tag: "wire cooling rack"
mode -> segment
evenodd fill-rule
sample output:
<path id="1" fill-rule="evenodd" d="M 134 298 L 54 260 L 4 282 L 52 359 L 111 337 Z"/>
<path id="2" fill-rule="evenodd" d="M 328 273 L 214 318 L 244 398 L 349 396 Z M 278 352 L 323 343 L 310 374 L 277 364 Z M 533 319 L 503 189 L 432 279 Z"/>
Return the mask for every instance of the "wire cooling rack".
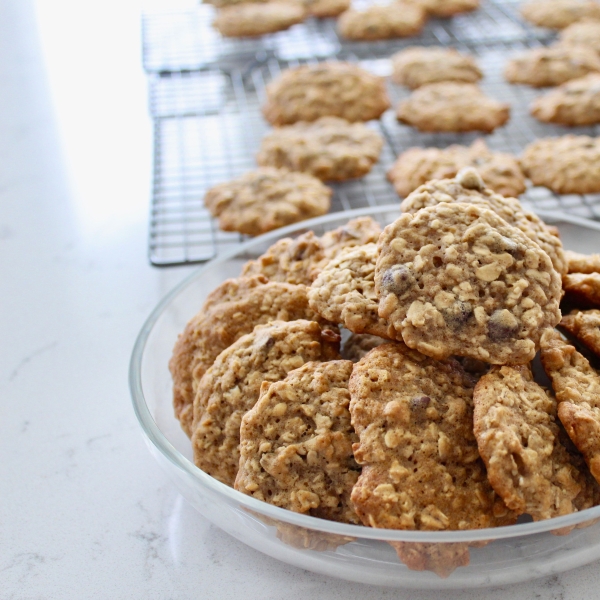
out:
<path id="1" fill-rule="evenodd" d="M 202 199 L 206 190 L 217 183 L 229 180 L 256 166 L 254 158 L 262 137 L 270 129 L 260 113 L 267 83 L 278 76 L 283 69 L 330 58 L 340 58 L 355 61 L 368 70 L 383 76 L 391 74 L 390 49 L 383 56 L 377 48 L 369 55 L 365 48 L 354 54 L 349 47 L 339 48 L 334 56 L 315 56 L 285 60 L 275 53 L 265 52 L 231 55 L 228 61 L 219 61 L 194 69 L 164 70 L 150 75 L 150 111 L 154 119 L 154 176 L 149 245 L 150 262 L 162 266 L 206 261 L 242 240 L 241 235 L 222 232 L 203 206 Z M 526 145 L 537 138 L 574 132 L 595 135 L 598 128 L 563 128 L 539 123 L 529 115 L 528 105 L 540 92 L 524 86 L 513 86 L 504 81 L 502 73 L 506 60 L 514 54 L 547 41 L 541 33 L 523 26 L 520 39 L 506 40 L 505 33 L 482 38 L 477 44 L 468 34 L 481 24 L 483 17 L 474 13 L 469 25 L 465 14 L 457 24 L 445 23 L 443 31 L 453 30 L 453 37 L 443 43 L 474 54 L 485 75 L 480 87 L 491 97 L 509 103 L 512 108 L 511 121 L 484 139 L 491 149 L 519 154 Z M 369 126 L 380 132 L 385 142 L 380 160 L 369 174 L 362 179 L 333 185 L 332 211 L 388 204 L 400 201 L 385 175 L 398 154 L 412 146 L 430 146 L 443 147 L 453 143 L 469 144 L 482 134 L 425 134 L 398 123 L 391 109 L 378 121 L 370 122 Z M 589 218 L 600 218 L 600 195 L 557 195 L 544 188 L 536 187 L 529 190 L 520 198 L 533 208 L 565 211 Z M 511 23 L 516 23 L 513 4 L 499 5 L 488 3 L 484 17 L 493 9 L 511 16 Z M 388 89 L 394 107 L 409 91 L 391 83 L 388 78 Z M 411 44 L 423 44 L 422 38 L 411 38 Z"/>

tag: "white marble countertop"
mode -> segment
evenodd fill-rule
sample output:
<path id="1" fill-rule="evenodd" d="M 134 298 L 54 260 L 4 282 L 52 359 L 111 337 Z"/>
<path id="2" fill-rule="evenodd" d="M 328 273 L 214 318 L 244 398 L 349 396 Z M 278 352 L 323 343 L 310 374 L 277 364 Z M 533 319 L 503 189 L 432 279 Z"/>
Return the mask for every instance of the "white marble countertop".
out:
<path id="1" fill-rule="evenodd" d="M 127 0 L 106 0 L 98 3 L 64 0 L 4 0 L 0 5 L 0 285 L 1 310 L 0 435 L 0 592 L 1 600 L 66 599 L 252 599 L 439 598 L 441 594 L 368 587 L 320 576 L 286 565 L 250 549 L 213 527 L 181 498 L 147 452 L 130 401 L 127 380 L 128 358 L 137 333 L 154 304 L 190 269 L 157 270 L 146 263 L 146 244 L 151 155 L 151 125 L 146 112 L 146 81 L 140 65 L 139 5 Z M 600 577 L 597 563 L 558 576 L 508 588 L 447 593 L 444 599 L 504 599 L 581 600 L 599 597 Z"/>

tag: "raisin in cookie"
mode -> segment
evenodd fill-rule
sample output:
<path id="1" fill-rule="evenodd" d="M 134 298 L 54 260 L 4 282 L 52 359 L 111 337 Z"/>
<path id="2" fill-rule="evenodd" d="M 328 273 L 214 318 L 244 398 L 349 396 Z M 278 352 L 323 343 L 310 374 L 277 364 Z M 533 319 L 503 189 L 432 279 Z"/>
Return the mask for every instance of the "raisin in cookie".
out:
<path id="1" fill-rule="evenodd" d="M 522 17 L 532 23 L 539 26 L 555 29 L 562 29 L 581 19 L 589 17 L 596 18 L 600 18 L 600 4 L 593 0 L 531 0 L 521 5 L 520 10 Z"/>
<path id="2" fill-rule="evenodd" d="M 442 18 L 448 18 L 461 13 L 472 11 L 478 8 L 480 4 L 480 0 L 410 0 L 423 8 L 431 16 Z"/>
<path id="3" fill-rule="evenodd" d="M 529 514 L 536 521 L 564 515 L 592 506 L 594 484 L 584 471 L 580 471 L 560 438 L 560 426 L 557 421 L 557 401 L 534 381 L 530 367 L 524 365 L 517 367 L 495 367 L 480 379 L 475 388 L 474 397 L 474 430 L 480 454 L 486 464 L 488 478 L 493 488 L 509 507 L 518 514 Z"/>
<path id="4" fill-rule="evenodd" d="M 314 321 L 299 320 L 290 322 L 277 321 L 256 327 L 251 333 L 243 336 L 221 353 L 199 382 L 196 395 L 194 399 L 192 444 L 195 464 L 204 471 L 227 485 L 233 486 L 239 465 L 239 436 L 242 417 L 258 400 L 262 382 L 274 382 L 282 380 L 291 371 L 310 361 L 338 359 L 339 335 L 330 330 L 324 330 Z"/>
<path id="5" fill-rule="evenodd" d="M 569 273 L 593 273 L 595 272 L 600 273 L 600 254 L 595 254 L 587 255 L 567 250 L 565 252 L 565 256 L 567 260 Z"/>
<path id="6" fill-rule="evenodd" d="M 379 255 L 375 272 L 376 292 L 380 295 L 379 315 L 386 320 L 399 332 L 407 345 L 435 358 L 445 358 L 451 355 L 467 356 L 495 364 L 524 364 L 534 357 L 540 336 L 546 328 L 555 326 L 560 320 L 559 302 L 561 295 L 561 281 L 548 256 L 536 243 L 487 208 L 472 204 L 443 202 L 420 210 L 413 215 L 405 214 L 384 229 L 379 241 Z"/>
<path id="7" fill-rule="evenodd" d="M 277 228 L 327 213 L 330 207 L 332 190 L 311 175 L 267 167 L 263 167 L 245 174 L 229 182 L 214 186 L 205 194 L 204 203 L 212 215 L 218 218 L 220 228 L 225 231 L 236 231 L 250 235 L 258 235 Z"/>
<path id="8" fill-rule="evenodd" d="M 582 308 L 600 308 L 600 273 L 571 273 L 563 276 L 563 289 L 565 293 L 565 298 L 575 306 Z"/>
<path id="9" fill-rule="evenodd" d="M 389 341 L 379 337 L 368 334 L 351 334 L 343 344 L 341 352 L 342 358 L 349 360 L 353 362 L 357 362 L 365 356 L 370 351 L 374 348 Z"/>
<path id="10" fill-rule="evenodd" d="M 508 82 L 518 84 L 525 84 L 535 87 L 556 86 L 570 80 L 582 77 L 592 72 L 600 72 L 600 57 L 593 49 L 583 46 L 559 45 L 530 49 L 507 62 L 504 75 Z"/>
<path id="11" fill-rule="evenodd" d="M 398 156 L 387 175 L 400 197 L 405 197 L 417 188 L 431 180 L 453 178 L 463 168 L 470 166 L 475 167 L 486 185 L 499 194 L 514 197 L 526 191 L 525 180 L 517 158 L 510 154 L 490 151 L 484 141 L 479 139 L 470 146 L 451 145 L 444 149 L 434 148 L 410 148 Z"/>
<path id="12" fill-rule="evenodd" d="M 307 15 L 305 9 L 301 4 L 293 2 L 286 2 L 271 1 L 264 3 L 247 3 L 224 7 L 219 9 L 213 23 L 213 27 L 226 37 L 254 37 L 288 29 L 292 26 L 303 21 Z"/>
<path id="13" fill-rule="evenodd" d="M 522 168 L 534 185 L 544 186 L 560 194 L 583 194 L 600 192 L 600 139 L 587 136 L 566 135 L 561 137 L 539 139 L 526 146 L 520 160 Z"/>
<path id="14" fill-rule="evenodd" d="M 304 172 L 324 181 L 329 180 L 342 181 L 366 175 L 378 160 L 383 144 L 383 139 L 378 133 L 361 123 L 352 123 L 336 117 L 323 117 L 313 122 L 301 122 L 288 126 L 275 129 L 263 138 L 257 157 L 257 163 L 262 166 L 269 166 Z"/>
<path id="15" fill-rule="evenodd" d="M 455 179 L 435 180 L 421 186 L 407 197 L 401 204 L 402 212 L 414 214 L 419 210 L 428 206 L 433 206 L 441 202 L 458 202 L 481 205 L 492 210 L 501 217 L 510 225 L 518 228 L 528 237 L 535 242 L 548 254 L 556 271 L 562 276 L 568 271 L 564 251 L 560 240 L 537 215 L 524 209 L 520 202 L 514 198 L 500 196 L 485 186 L 477 171 L 471 168 L 465 168 L 459 172 Z"/>
<path id="16" fill-rule="evenodd" d="M 415 89 L 424 85 L 444 81 L 452 81 L 470 83 L 475 83 L 481 79 L 483 75 L 472 57 L 461 53 L 453 49 L 440 47 L 422 47 L 418 46 L 407 48 L 398 52 L 392 56 L 392 80 L 396 83 Z"/>
<path id="17" fill-rule="evenodd" d="M 414 36 L 418 35 L 424 26 L 426 19 L 426 13 L 418 5 L 405 2 L 396 1 L 388 5 L 374 5 L 362 10 L 351 9 L 343 13 L 338 20 L 338 30 L 341 37 L 352 40 L 367 41 L 380 40 Z"/>
<path id="18" fill-rule="evenodd" d="M 399 121 L 425 132 L 458 132 L 477 131 L 490 132 L 504 124 L 508 121 L 510 114 L 510 106 L 487 97 L 475 84 L 452 82 L 440 82 L 425 85 L 413 91 L 409 98 L 399 103 L 395 114 Z"/>
<path id="19" fill-rule="evenodd" d="M 530 109 L 531 115 L 543 122 L 554 123 L 570 126 L 577 126 L 592 125 L 600 123 L 600 73 L 591 73 L 584 77 L 572 80 L 563 84 L 558 88 L 534 100 Z"/>
<path id="20" fill-rule="evenodd" d="M 558 415 L 572 441 L 582 454 L 594 478 L 600 482 L 600 377 L 585 358 L 571 345 L 565 342 L 557 331 L 547 331 L 542 338 L 541 357 L 544 368 L 551 380 L 558 402 Z"/>
<path id="21" fill-rule="evenodd" d="M 596 355 L 600 357 L 600 310 L 593 309 L 585 311 L 576 310 L 567 315 L 563 315 L 560 326 L 590 349 Z"/>
<path id="22" fill-rule="evenodd" d="M 586 46 L 600 53 L 600 13 L 597 18 L 588 18 L 577 21 L 561 31 L 559 37 L 561 44 L 572 45 L 581 45 Z"/>
<path id="23" fill-rule="evenodd" d="M 268 85 L 266 90 L 267 98 L 263 108 L 263 113 L 268 122 L 276 126 L 291 124 L 300 121 L 313 121 L 324 116 L 336 116 L 352 122 L 376 119 L 390 106 L 384 80 L 351 63 L 330 61 L 313 65 L 306 65 L 284 71 L 279 77 Z"/>
<path id="24" fill-rule="evenodd" d="M 348 381 L 352 370 L 352 362 L 343 360 L 326 362 L 310 362 L 288 373 L 284 380 L 273 383 L 263 383 L 258 401 L 243 417 L 240 429 L 240 461 L 234 489 L 258 499 L 283 508 L 321 518 L 355 524 L 360 522 L 350 502 L 350 494 L 359 474 L 359 469 L 352 452 L 352 444 L 358 441 L 350 422 Z"/>

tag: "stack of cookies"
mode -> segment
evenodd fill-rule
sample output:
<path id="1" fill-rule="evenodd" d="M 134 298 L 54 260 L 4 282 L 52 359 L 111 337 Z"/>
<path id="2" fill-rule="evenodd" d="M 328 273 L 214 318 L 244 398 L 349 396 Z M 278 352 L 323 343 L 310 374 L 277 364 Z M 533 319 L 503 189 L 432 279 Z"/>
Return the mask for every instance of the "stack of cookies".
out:
<path id="1" fill-rule="evenodd" d="M 435 180 L 419 187 L 404 200 L 402 216 L 383 230 L 370 218 L 357 219 L 320 237 L 310 231 L 295 239 L 283 238 L 261 256 L 246 264 L 240 277 L 217 287 L 177 340 L 170 366 L 173 377 L 175 412 L 192 441 L 195 462 L 204 472 L 256 499 L 314 517 L 377 528 L 436 531 L 480 529 L 514 524 L 521 514 L 539 521 L 589 508 L 600 502 L 600 377 L 586 356 L 600 350 L 600 256 L 566 255 L 556 232 L 514 200 L 491 191 L 473 168 L 462 169 L 454 179 Z M 469 562 L 468 544 L 393 543 L 400 559 L 412 569 L 429 569 L 443 577 Z M 280 524 L 281 539 L 313 548 L 330 548 L 350 540 L 319 540 L 319 535 Z M 555 395 L 534 379 L 531 363 L 539 350 Z M 553 329 L 559 324 L 585 344 L 584 355 Z M 565 291 L 573 311 L 562 320 L 559 304 Z"/>

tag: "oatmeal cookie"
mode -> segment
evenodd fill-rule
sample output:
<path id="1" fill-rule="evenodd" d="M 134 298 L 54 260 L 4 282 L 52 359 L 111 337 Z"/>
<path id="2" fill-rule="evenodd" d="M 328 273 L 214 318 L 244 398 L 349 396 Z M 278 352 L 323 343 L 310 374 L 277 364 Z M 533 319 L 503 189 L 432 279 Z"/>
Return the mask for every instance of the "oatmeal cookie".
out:
<path id="1" fill-rule="evenodd" d="M 533 359 L 542 331 L 560 322 L 561 281 L 547 254 L 518 229 L 508 224 L 491 210 L 475 204 L 443 202 L 420 210 L 413 215 L 405 214 L 384 229 L 379 242 L 379 253 L 375 275 L 376 291 L 380 296 L 379 314 L 399 332 L 407 345 L 435 358 L 442 359 L 452 355 L 467 356 L 495 364 L 523 364 Z"/>
<path id="2" fill-rule="evenodd" d="M 398 542 L 390 542 L 391 546 L 395 549 L 400 559 L 409 569 L 417 571 L 429 570 L 435 572 L 440 578 L 446 578 L 458 567 L 468 566 L 470 562 L 469 544 L 463 543 L 438 543 Z"/>
<path id="3" fill-rule="evenodd" d="M 409 0 L 420 6 L 426 11 L 428 15 L 441 18 L 448 18 L 461 13 L 472 11 L 479 8 L 480 0 Z"/>
<path id="4" fill-rule="evenodd" d="M 431 180 L 453 178 L 463 168 L 471 166 L 476 168 L 487 186 L 502 196 L 514 197 L 526 191 L 525 180 L 517 158 L 510 154 L 490 151 L 483 140 L 478 139 L 470 146 L 451 145 L 444 149 L 434 148 L 410 148 L 398 156 L 387 175 L 400 197 L 405 197 L 417 188 Z"/>
<path id="5" fill-rule="evenodd" d="M 309 15 L 319 18 L 335 17 L 339 15 L 350 8 L 351 0 L 301 0 L 301 1 Z"/>
<path id="6" fill-rule="evenodd" d="M 473 430 L 472 409 L 473 383 L 455 360 L 437 361 L 399 344 L 384 344 L 372 350 L 354 366 L 349 386 L 351 397 L 350 409 L 353 425 L 360 440 L 354 451 L 356 460 L 363 468 L 351 497 L 356 511 L 365 525 L 380 528 L 440 531 L 474 529 L 512 524 L 516 518 L 495 494 L 487 479 L 484 465 L 479 456 Z M 464 558 L 456 566 L 467 563 Z"/>
<path id="7" fill-rule="evenodd" d="M 313 122 L 300 122 L 273 130 L 263 138 L 257 157 L 257 163 L 262 166 L 278 167 L 307 173 L 323 181 L 331 180 L 338 181 L 361 177 L 367 174 L 378 160 L 383 144 L 383 139 L 378 133 L 361 123 L 352 123 L 336 117 L 323 117 Z"/>
<path id="8" fill-rule="evenodd" d="M 303 21 L 306 17 L 306 10 L 300 3 L 290 2 L 269 1 L 265 3 L 247 3 L 228 6 L 219 9 L 213 23 L 213 27 L 226 37 L 255 37 L 288 29 L 292 26 Z"/>
<path id="9" fill-rule="evenodd" d="M 541 122 L 555 123 L 570 126 L 577 126 L 592 125 L 600 123 L 600 73 L 592 73 L 580 78 L 568 81 L 545 95 L 535 99 L 531 105 L 530 113 Z"/>
<path id="10" fill-rule="evenodd" d="M 307 287 L 276 282 L 267 282 L 263 276 L 234 279 L 226 281 L 210 295 L 203 307 L 188 323 L 184 331 L 178 336 L 169 365 L 173 381 L 173 402 L 175 414 L 186 434 L 191 435 L 193 402 L 197 383 L 220 353 L 242 336 L 251 332 L 256 325 L 276 320 L 291 321 L 299 319 L 318 320 L 318 315 L 308 306 Z"/>
<path id="11" fill-rule="evenodd" d="M 310 362 L 288 373 L 284 380 L 270 384 L 263 383 L 258 401 L 243 417 L 240 430 L 240 460 L 235 489 L 265 502 L 300 513 L 346 523 L 361 524 L 350 502 L 350 494 L 360 472 L 352 452 L 352 444 L 359 441 L 350 423 L 348 382 L 352 369 L 352 362 L 344 360 L 327 362 Z"/>
<path id="12" fill-rule="evenodd" d="M 428 132 L 460 132 L 477 131 L 490 132 L 506 123 L 510 115 L 510 106 L 487 97 L 475 84 L 452 82 L 440 82 L 425 85 L 413 91 L 409 98 L 399 103 L 396 112 L 397 118 L 400 122 L 414 127 L 421 131 Z"/>
<path id="13" fill-rule="evenodd" d="M 366 41 L 381 40 L 414 36 L 420 33 L 426 21 L 426 14 L 422 8 L 415 4 L 407 2 L 396 1 L 388 5 L 373 5 L 361 10 L 351 9 L 343 13 L 338 20 L 338 30 L 342 38 L 353 40 Z"/>
<path id="14" fill-rule="evenodd" d="M 341 352 L 342 358 L 349 360 L 353 362 L 357 362 L 371 350 L 376 347 L 389 341 L 376 336 L 368 334 L 356 334 L 352 333 L 344 343 Z"/>
<path id="15" fill-rule="evenodd" d="M 563 276 L 563 289 L 565 293 L 565 298 L 576 306 L 582 308 L 600 308 L 600 273 L 571 273 Z"/>
<path id="16" fill-rule="evenodd" d="M 284 71 L 280 77 L 268 84 L 266 90 L 267 98 L 262 110 L 266 120 L 273 125 L 278 126 L 294 123 L 300 121 L 313 121 L 324 116 L 336 116 L 352 122 L 376 119 L 391 106 L 383 79 L 351 63 L 331 61 L 312 65 L 306 65 Z"/>
<path id="17" fill-rule="evenodd" d="M 407 197 L 401 204 L 401 212 L 414 214 L 420 209 L 443 202 L 455 202 L 475 204 L 491 209 L 509 224 L 519 229 L 528 237 L 535 242 L 548 254 L 556 271 L 562 276 L 567 272 L 567 265 L 564 251 L 560 240 L 537 215 L 524 209 L 519 201 L 514 198 L 500 196 L 488 188 L 473 168 L 465 168 L 459 172 L 455 179 L 441 180 L 434 180 L 421 186 Z"/>
<path id="18" fill-rule="evenodd" d="M 568 273 L 585 273 L 587 274 L 596 272 L 600 274 L 600 254 L 595 254 L 587 255 L 567 250 L 564 253 L 568 264 Z"/>
<path id="19" fill-rule="evenodd" d="M 582 471 L 577 468 L 569 453 L 560 440 L 556 400 L 534 381 L 529 365 L 523 365 L 518 367 L 493 367 L 489 373 L 481 378 L 475 388 L 474 397 L 474 430 L 480 454 L 486 464 L 488 478 L 492 486 L 508 507 L 518 514 L 529 514 L 536 521 L 569 514 L 583 508 L 588 508 L 593 504 L 583 505 L 575 499 L 590 498 L 588 486 L 593 485 Z"/>
<path id="20" fill-rule="evenodd" d="M 349 221 L 344 225 L 327 232 L 321 237 L 321 241 L 323 248 L 324 258 L 327 262 L 338 255 L 343 249 L 377 242 L 381 233 L 381 227 L 379 223 L 370 217 L 359 217 Z"/>
<path id="21" fill-rule="evenodd" d="M 402 338 L 385 320 L 378 316 L 379 299 L 375 291 L 375 267 L 377 259 L 377 245 L 373 243 L 353 248 L 345 249 L 327 264 L 313 283 L 309 291 L 310 307 L 329 321 L 341 324 L 350 331 L 356 333 L 366 333 L 390 339 Z"/>
<path id="22" fill-rule="evenodd" d="M 258 235 L 280 227 L 325 214 L 329 211 L 332 190 L 311 175 L 267 167 L 263 167 L 245 174 L 229 182 L 217 185 L 208 190 L 204 198 L 204 203 L 211 214 L 219 219 L 219 227 L 225 231 L 236 231 L 250 235 Z"/>
<path id="23" fill-rule="evenodd" d="M 600 18 L 600 4 L 593 0 L 531 0 L 521 5 L 520 10 L 522 17 L 526 20 L 536 25 L 553 29 L 562 29 L 584 18 Z"/>
<path id="24" fill-rule="evenodd" d="M 564 135 L 560 137 L 539 139 L 526 146 L 520 160 L 524 172 L 531 180 L 534 185 L 544 186 L 560 194 L 583 194 L 600 192 L 600 139 L 587 136 Z"/>
<path id="25" fill-rule="evenodd" d="M 291 371 L 310 361 L 338 359 L 339 335 L 330 330 L 324 330 L 314 321 L 298 320 L 289 322 L 276 321 L 255 327 L 252 333 L 243 336 L 221 353 L 199 382 L 196 395 L 194 399 L 192 444 L 195 464 L 204 471 L 227 485 L 233 486 L 239 465 L 240 424 L 245 413 L 252 408 L 258 399 L 262 383 L 280 381 Z"/>
<path id="26" fill-rule="evenodd" d="M 398 52 L 391 57 L 393 70 L 391 78 L 396 83 L 415 89 L 424 85 L 444 81 L 452 81 L 470 83 L 475 83 L 481 79 L 483 75 L 472 56 L 460 53 L 454 49 L 439 47 L 427 47 L 418 46 L 409 47 Z"/>
<path id="27" fill-rule="evenodd" d="M 508 82 L 516 84 L 525 84 L 535 87 L 557 86 L 570 80 L 580 78 L 590 73 L 600 71 L 600 56 L 593 49 L 583 46 L 560 45 L 530 49 L 510 60 L 505 67 L 504 76 Z"/>
<path id="28" fill-rule="evenodd" d="M 600 53 L 600 13 L 597 18 L 588 18 L 579 20 L 561 31 L 559 37 L 560 43 L 568 45 L 582 45 L 591 48 Z"/>
<path id="29" fill-rule="evenodd" d="M 560 326 L 567 331 L 591 350 L 596 355 L 600 357 L 600 310 L 593 309 L 585 311 L 576 310 L 567 315 L 563 315 Z"/>
<path id="30" fill-rule="evenodd" d="M 587 359 L 580 354 L 573 346 L 565 342 L 557 331 L 550 330 L 542 336 L 541 357 L 544 368 L 551 380 L 558 402 L 558 415 L 569 436 L 577 448 L 582 454 L 594 478 L 600 482 L 600 376 L 590 365 Z"/>

